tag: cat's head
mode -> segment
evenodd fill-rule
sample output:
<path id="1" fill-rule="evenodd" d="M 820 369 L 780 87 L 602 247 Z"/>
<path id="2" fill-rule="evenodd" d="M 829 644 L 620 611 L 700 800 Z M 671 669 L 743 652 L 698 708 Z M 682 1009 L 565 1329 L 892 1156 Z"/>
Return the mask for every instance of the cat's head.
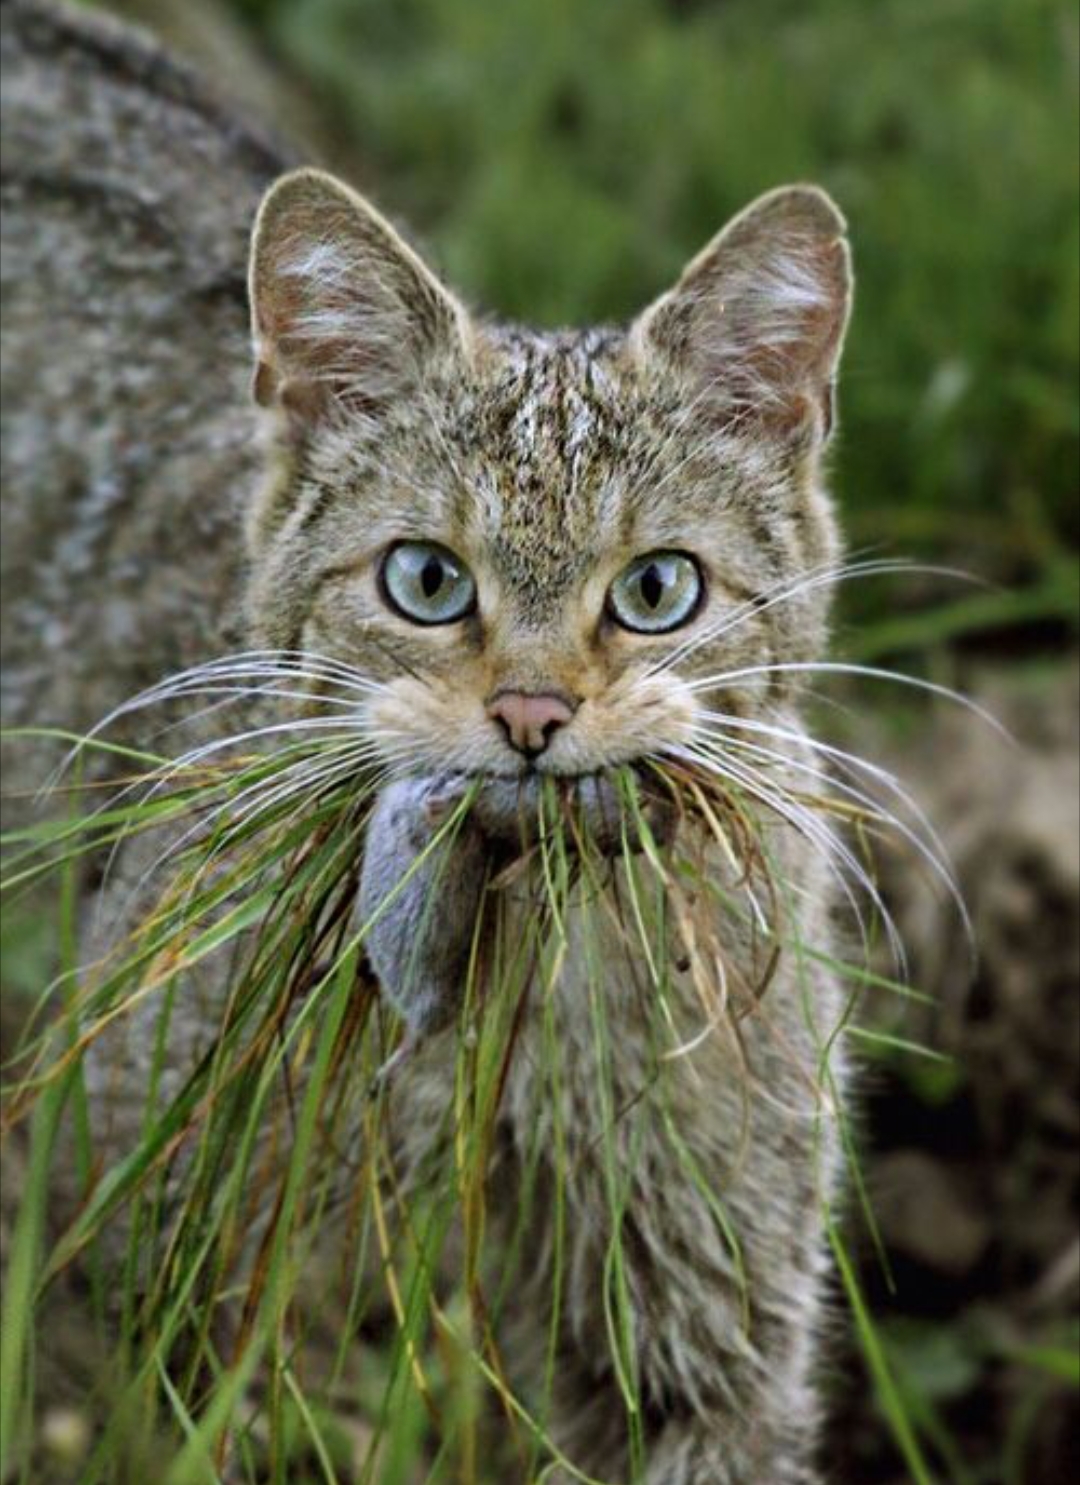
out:
<path id="1" fill-rule="evenodd" d="M 251 621 L 261 644 L 339 659 L 383 684 L 362 707 L 362 723 L 388 760 L 424 771 L 584 773 L 686 744 L 705 708 L 748 715 L 785 692 L 795 672 L 759 669 L 813 657 L 822 645 L 836 530 L 820 481 L 821 454 L 833 419 L 833 382 L 851 297 L 844 219 L 822 191 L 801 185 L 767 194 L 740 215 L 691 262 L 676 285 L 626 329 L 541 334 L 475 320 L 369 204 L 325 174 L 301 170 L 272 187 L 256 224 L 250 273 L 256 352 L 255 398 L 272 413 L 276 470 L 252 522 Z"/>

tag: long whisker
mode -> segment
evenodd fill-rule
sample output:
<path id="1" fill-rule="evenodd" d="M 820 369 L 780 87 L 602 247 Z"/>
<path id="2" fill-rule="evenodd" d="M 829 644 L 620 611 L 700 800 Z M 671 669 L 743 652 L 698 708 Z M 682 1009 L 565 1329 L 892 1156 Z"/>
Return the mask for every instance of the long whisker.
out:
<path id="1" fill-rule="evenodd" d="M 840 887 L 860 927 L 864 945 L 868 944 L 861 907 L 847 880 L 839 870 L 832 851 L 834 833 L 818 818 L 809 815 L 808 820 L 796 822 L 795 813 L 809 814 L 801 804 L 785 800 L 765 782 L 758 780 L 748 789 L 745 770 L 739 768 L 730 757 L 720 756 L 715 750 L 707 750 L 699 742 L 669 748 L 667 755 L 696 764 L 724 782 L 734 784 L 768 807 L 789 825 L 793 825 L 820 850 L 824 839 L 823 855 L 829 870 Z M 785 889 L 793 888 L 795 884 L 785 883 Z"/>
<path id="2" fill-rule="evenodd" d="M 376 751 L 370 740 L 356 738 L 345 744 L 327 749 L 315 755 L 305 755 L 273 776 L 270 781 L 260 780 L 224 800 L 208 815 L 202 815 L 180 836 L 172 840 L 141 876 L 142 881 L 154 878 L 168 862 L 197 840 L 206 839 L 220 826 L 220 821 L 233 817 L 214 847 L 200 864 L 199 875 L 204 875 L 216 859 L 229 848 L 242 828 L 256 822 L 260 813 L 267 814 L 294 794 L 302 797 L 300 805 L 309 807 L 327 784 L 341 782 L 368 762 Z M 119 915 L 121 921 L 141 887 L 141 881 L 128 895 Z M 246 799 L 253 801 L 246 810 L 236 813 L 236 806 Z M 103 900 L 107 873 L 99 890 L 99 909 Z"/>
<path id="3" fill-rule="evenodd" d="M 331 696 L 321 692 L 293 690 L 275 686 L 228 683 L 222 681 L 193 687 L 186 691 L 173 693 L 168 697 L 169 701 L 190 697 L 216 697 L 220 699 L 168 723 L 159 730 L 161 734 L 189 725 L 201 718 L 237 702 L 254 702 L 266 700 L 285 700 L 355 711 L 359 704 L 356 699 Z M 153 736 L 161 735 L 156 731 Z"/>
<path id="4" fill-rule="evenodd" d="M 970 920 L 953 872 L 945 856 L 941 854 L 897 815 L 883 806 L 881 801 L 826 770 L 817 768 L 804 760 L 726 733 L 720 748 L 732 747 L 808 776 L 816 782 L 838 792 L 864 810 L 873 821 L 902 836 L 926 864 L 935 879 L 942 884 L 959 913 L 968 937 L 973 937 Z"/>
<path id="5" fill-rule="evenodd" d="M 181 699 L 224 683 L 257 680 L 308 680 L 317 686 L 331 685 L 366 697 L 385 690 L 384 685 L 339 662 L 303 651 L 251 650 L 215 658 L 169 677 L 115 707 L 67 752 L 42 786 L 40 793 L 45 794 L 54 788 L 77 756 L 90 744 L 122 719 L 144 709 Z M 301 692 L 296 699 L 328 701 L 320 690 L 311 697 Z"/>
<path id="6" fill-rule="evenodd" d="M 323 735 L 323 740 L 330 742 L 349 740 L 354 734 L 341 729 L 342 719 L 337 717 L 322 718 L 316 717 L 276 722 L 220 738 L 191 749 L 175 762 L 166 773 L 166 779 L 179 771 L 194 767 L 223 752 L 260 742 L 268 738 L 283 736 Z"/>
<path id="7" fill-rule="evenodd" d="M 352 690 L 359 694 L 369 694 L 382 688 L 380 683 L 341 663 L 303 652 L 250 651 L 218 657 L 168 677 L 122 704 L 99 725 L 106 726 L 111 719 L 165 699 L 178 692 L 232 679 L 308 680 L 321 684 L 329 683 L 345 690 Z"/>
<path id="8" fill-rule="evenodd" d="M 661 672 L 683 661 L 703 646 L 718 639 L 752 617 L 816 590 L 861 578 L 902 573 L 940 576 L 968 582 L 977 581 L 973 577 L 958 570 L 915 563 L 905 559 L 876 558 L 837 564 L 825 564 L 793 579 L 782 579 L 772 587 L 719 615 L 712 623 L 690 635 L 653 668 Z"/>
<path id="9" fill-rule="evenodd" d="M 154 774 L 152 783 L 145 796 L 145 802 L 149 802 L 166 788 L 180 775 L 201 765 L 219 753 L 274 736 L 287 736 L 326 733 L 330 735 L 315 738 L 318 745 L 352 741 L 356 733 L 340 731 L 340 718 L 306 718 L 287 722 L 271 724 L 221 738 L 189 750 L 164 769 Z M 125 787 L 117 797 L 121 798 L 145 785 L 147 780 L 139 780 Z"/>
<path id="10" fill-rule="evenodd" d="M 731 741 L 731 731 L 752 733 L 807 747 L 814 753 L 824 755 L 851 779 L 864 775 L 894 796 L 909 811 L 926 838 L 936 858 L 937 869 L 943 872 L 949 891 L 967 921 L 967 916 L 949 860 L 948 850 L 929 818 L 918 802 L 890 771 L 858 755 L 793 729 L 713 711 L 699 713 L 700 719 L 724 730 L 724 743 Z M 771 756 L 785 763 L 791 761 L 789 754 L 777 751 Z M 835 784 L 840 783 L 826 771 L 819 771 L 818 776 Z M 866 795 L 867 802 L 872 802 L 880 811 L 881 803 Z M 901 827 L 902 823 L 890 816 L 894 823 Z"/>
<path id="11" fill-rule="evenodd" d="M 1008 742 L 1015 741 L 1007 729 L 988 711 L 968 696 L 950 687 L 902 672 L 850 662 L 793 662 L 772 662 L 757 666 L 749 666 L 718 673 L 714 676 L 698 677 L 687 683 L 689 689 L 693 691 L 720 689 L 728 683 L 758 676 L 782 673 L 855 675 L 866 678 L 891 682 L 913 688 L 960 705 L 978 717 Z"/>
<path id="12" fill-rule="evenodd" d="M 303 743 L 310 734 L 329 733 L 312 739 L 315 749 L 327 748 L 338 742 L 349 743 L 355 740 L 357 733 L 340 731 L 340 718 L 299 718 L 227 736 L 189 750 L 147 779 L 135 780 L 102 804 L 94 813 L 115 808 L 126 798 L 142 790 L 142 804 L 150 803 L 186 772 L 204 764 L 217 753 L 270 737 L 298 735 Z M 118 853 L 131 832 L 125 828 L 113 843 L 106 861 L 99 889 L 99 901 L 110 878 Z"/>
<path id="13" fill-rule="evenodd" d="M 830 586 L 846 575 L 851 578 L 864 575 L 875 575 L 881 568 L 892 570 L 897 567 L 907 570 L 903 559 L 876 558 L 842 563 L 826 562 L 794 578 L 785 576 L 729 610 L 721 612 L 706 628 L 690 632 L 682 642 L 659 663 L 659 669 L 666 669 L 688 657 L 699 648 L 735 628 L 747 619 L 776 605 L 822 586 Z"/>
<path id="14" fill-rule="evenodd" d="M 295 794 L 305 793 L 328 777 L 347 774 L 379 756 L 378 744 L 363 738 L 329 749 L 286 771 L 286 776 L 267 783 L 252 788 L 253 802 L 239 812 L 236 807 L 250 792 L 246 790 L 226 803 L 225 809 L 231 817 L 230 833 L 234 834 L 260 816 L 271 812 L 279 803 Z"/>
<path id="15" fill-rule="evenodd" d="M 815 845 L 844 895 L 858 923 L 865 953 L 869 953 L 869 940 L 862 912 L 852 888 L 852 882 L 868 898 L 884 927 L 894 960 L 902 974 L 906 974 L 906 956 L 901 937 L 873 879 L 836 832 L 804 805 L 774 787 L 774 781 L 764 779 L 758 770 L 747 764 L 738 763 L 697 742 L 685 748 L 698 761 L 732 782 L 763 803 L 794 829 Z M 683 749 L 672 749 L 677 754 Z"/>

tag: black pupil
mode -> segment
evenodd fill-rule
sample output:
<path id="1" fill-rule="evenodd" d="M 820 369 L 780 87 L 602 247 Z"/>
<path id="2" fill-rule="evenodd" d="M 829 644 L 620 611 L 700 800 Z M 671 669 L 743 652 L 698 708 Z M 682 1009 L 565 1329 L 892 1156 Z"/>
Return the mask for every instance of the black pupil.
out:
<path id="1" fill-rule="evenodd" d="M 430 555 L 425 562 L 419 574 L 420 584 L 425 597 L 430 599 L 436 595 L 443 583 L 444 577 L 444 566 L 440 558 L 434 555 Z"/>
<path id="2" fill-rule="evenodd" d="M 642 573 L 640 579 L 640 591 L 645 602 L 651 609 L 657 609 L 664 595 L 666 587 L 658 566 L 652 562 Z"/>

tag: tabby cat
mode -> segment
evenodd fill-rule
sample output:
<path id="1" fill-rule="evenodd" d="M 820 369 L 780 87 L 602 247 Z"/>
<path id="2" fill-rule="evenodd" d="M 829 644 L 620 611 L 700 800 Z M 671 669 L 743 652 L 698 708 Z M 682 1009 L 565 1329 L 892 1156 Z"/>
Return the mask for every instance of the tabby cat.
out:
<path id="1" fill-rule="evenodd" d="M 649 756 L 690 756 L 719 737 L 714 718 L 773 729 L 792 768 L 811 765 L 798 720 L 798 666 L 821 655 L 837 538 L 820 468 L 833 417 L 833 381 L 849 308 L 850 272 L 843 218 L 822 191 L 803 185 L 771 192 L 739 215 L 629 328 L 542 334 L 476 320 L 369 205 L 327 175 L 302 169 L 274 185 L 258 214 L 251 263 L 256 399 L 267 410 L 273 472 L 250 517 L 249 625 L 258 645 L 347 663 L 376 684 L 356 723 L 399 780 L 386 788 L 361 895 L 376 903 L 431 834 L 424 810 L 458 778 L 486 780 L 488 837 L 507 819 L 538 778 L 588 779 Z M 665 1095 L 698 1168 L 722 1198 L 742 1245 L 752 1320 L 745 1325 L 735 1260 L 704 1191 L 676 1173 L 661 1119 L 641 1114 L 624 1230 L 645 1421 L 645 1478 L 654 1485 L 811 1481 L 817 1416 L 812 1374 L 823 1266 L 821 1215 L 835 1163 L 812 1069 L 840 1005 L 829 975 L 782 967 L 738 1043 L 717 1033 L 666 1066 Z M 641 1097 L 644 1030 L 625 991 L 635 966 L 616 935 L 603 955 L 613 1030 L 612 1068 L 602 1074 L 589 1027 L 585 972 L 560 977 L 555 1005 L 568 1111 L 569 1296 L 561 1324 L 555 1440 L 576 1466 L 607 1482 L 628 1479 L 626 1422 L 612 1363 L 603 1346 L 602 1269 L 613 1218 L 593 1151 L 603 1136 L 596 1081 L 610 1075 L 616 1105 Z M 440 928 L 427 973 L 407 982 L 400 962 L 420 930 L 409 898 L 373 932 L 368 954 L 419 1044 L 396 1093 L 414 1129 L 433 1128 L 453 1086 L 449 1037 L 436 1032 L 453 1015 L 460 962 Z M 512 1193 L 537 1126 L 544 1127 L 540 1012 L 527 1019 L 503 1097 L 500 1190 Z M 828 945 L 829 864 L 794 827 L 774 846 L 799 894 L 802 933 L 820 950 Z M 553 1256 L 536 1209 L 514 1331 L 543 1315 Z M 478 846 L 468 839 L 439 919 L 467 918 Z M 681 1009 L 691 1027 L 695 995 L 687 980 Z M 527 1358 L 539 1349 L 520 1333 L 514 1345 Z"/>
<path id="2" fill-rule="evenodd" d="M 10 0 L 3 19 L 13 65 L 5 181 L 10 305 L 6 509 L 10 548 L 7 718 L 83 726 L 169 667 L 246 647 L 320 657 L 368 680 L 353 722 L 387 776 L 359 898 L 377 901 L 423 848 L 435 808 L 478 779 L 482 787 L 420 979 L 402 973 L 403 946 L 419 933 L 408 893 L 368 944 L 384 995 L 409 1026 L 409 1055 L 394 1075 L 406 1155 L 422 1164 L 449 1094 L 462 939 L 452 923 L 470 913 L 478 867 L 548 778 L 576 781 L 602 830 L 605 770 L 655 757 L 714 760 L 734 738 L 771 752 L 774 771 L 816 768 L 799 716 L 801 665 L 821 658 L 839 543 L 822 471 L 852 284 L 844 220 L 828 197 L 810 185 L 774 190 L 743 211 L 629 327 L 540 334 L 473 316 L 366 201 L 323 172 L 294 170 L 272 184 L 257 214 L 248 278 L 262 453 L 251 440 L 238 386 L 237 225 L 281 156 L 222 121 L 182 73 L 104 27 Z M 684 1180 L 643 1087 L 643 1031 L 626 988 L 637 967 L 616 933 L 603 952 L 615 1104 L 636 1103 L 632 1180 L 621 1222 L 642 1406 L 635 1459 L 606 1329 L 603 1271 L 613 1211 L 593 1154 L 602 1135 L 596 1056 L 568 923 L 571 963 L 552 1006 L 563 1062 L 561 1125 L 568 1139 L 563 1304 L 551 1436 L 573 1467 L 612 1485 L 803 1485 L 818 1479 L 815 1370 L 826 1268 L 822 1213 L 836 1179 L 838 1058 L 826 1098 L 814 1069 L 840 1014 L 841 992 L 821 960 L 780 966 L 738 1035 L 700 1035 L 700 1005 L 677 977 L 676 1012 L 689 1050 L 664 1064 L 664 1102 L 702 1180 Z M 493 1186 L 512 1210 L 524 1155 L 550 1127 L 539 1022 L 529 1013 L 503 1094 Z M 771 846 L 807 942 L 828 951 L 835 869 L 825 839 L 775 820 Z M 544 1352 L 553 1249 L 542 1199 L 533 1205 L 506 1351 L 526 1393 Z M 202 1000 L 178 1006 L 169 1055 L 178 1065 L 213 1032 Z M 126 1110 L 114 1068 L 103 1076 L 119 1148 L 137 1134 L 143 1093 Z M 212 197 L 194 184 L 209 156 L 233 185 Z M 720 1193 L 738 1251 L 718 1222 L 712 1193 Z M 51 96 L 67 96 L 62 125 L 48 115 Z M 175 138 L 207 140 L 188 162 Z M 118 155 L 100 160 L 99 137 L 116 137 Z M 703 843 L 715 874 L 732 869 Z M 736 960 L 742 929 L 724 926 Z M 101 305 L 119 308 L 103 334 Z"/>

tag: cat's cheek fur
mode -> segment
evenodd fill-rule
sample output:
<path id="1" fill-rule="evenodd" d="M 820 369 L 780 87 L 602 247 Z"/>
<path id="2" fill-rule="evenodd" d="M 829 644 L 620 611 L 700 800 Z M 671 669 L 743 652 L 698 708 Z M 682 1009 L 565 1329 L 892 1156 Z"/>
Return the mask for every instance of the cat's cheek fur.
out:
<path id="1" fill-rule="evenodd" d="M 552 771 L 570 774 L 591 772 L 646 757 L 662 755 L 691 741 L 698 706 L 685 683 L 672 673 L 646 676 L 629 672 L 620 677 L 594 698 L 583 703 L 569 726 L 557 738 L 550 764 Z"/>
<path id="2" fill-rule="evenodd" d="M 398 677 L 361 710 L 361 729 L 383 749 L 387 762 L 403 761 L 418 770 L 450 770 L 464 773 L 517 776 L 526 768 L 525 759 L 509 748 L 499 728 L 487 716 L 484 704 L 484 681 L 464 664 L 456 680 L 421 682 L 411 677 Z M 590 774 L 644 757 L 662 755 L 691 741 L 698 709 L 692 692 L 676 675 L 663 673 L 655 676 L 625 675 L 580 704 L 571 722 L 561 729 L 537 762 L 542 772 L 568 776 Z"/>
<path id="3" fill-rule="evenodd" d="M 363 729 L 383 751 L 387 760 L 427 774 L 433 771 L 469 774 L 519 775 L 525 761 L 508 747 L 497 726 L 486 716 L 480 695 L 464 675 L 457 685 L 433 681 L 426 684 L 410 677 L 397 677 L 363 709 Z"/>

